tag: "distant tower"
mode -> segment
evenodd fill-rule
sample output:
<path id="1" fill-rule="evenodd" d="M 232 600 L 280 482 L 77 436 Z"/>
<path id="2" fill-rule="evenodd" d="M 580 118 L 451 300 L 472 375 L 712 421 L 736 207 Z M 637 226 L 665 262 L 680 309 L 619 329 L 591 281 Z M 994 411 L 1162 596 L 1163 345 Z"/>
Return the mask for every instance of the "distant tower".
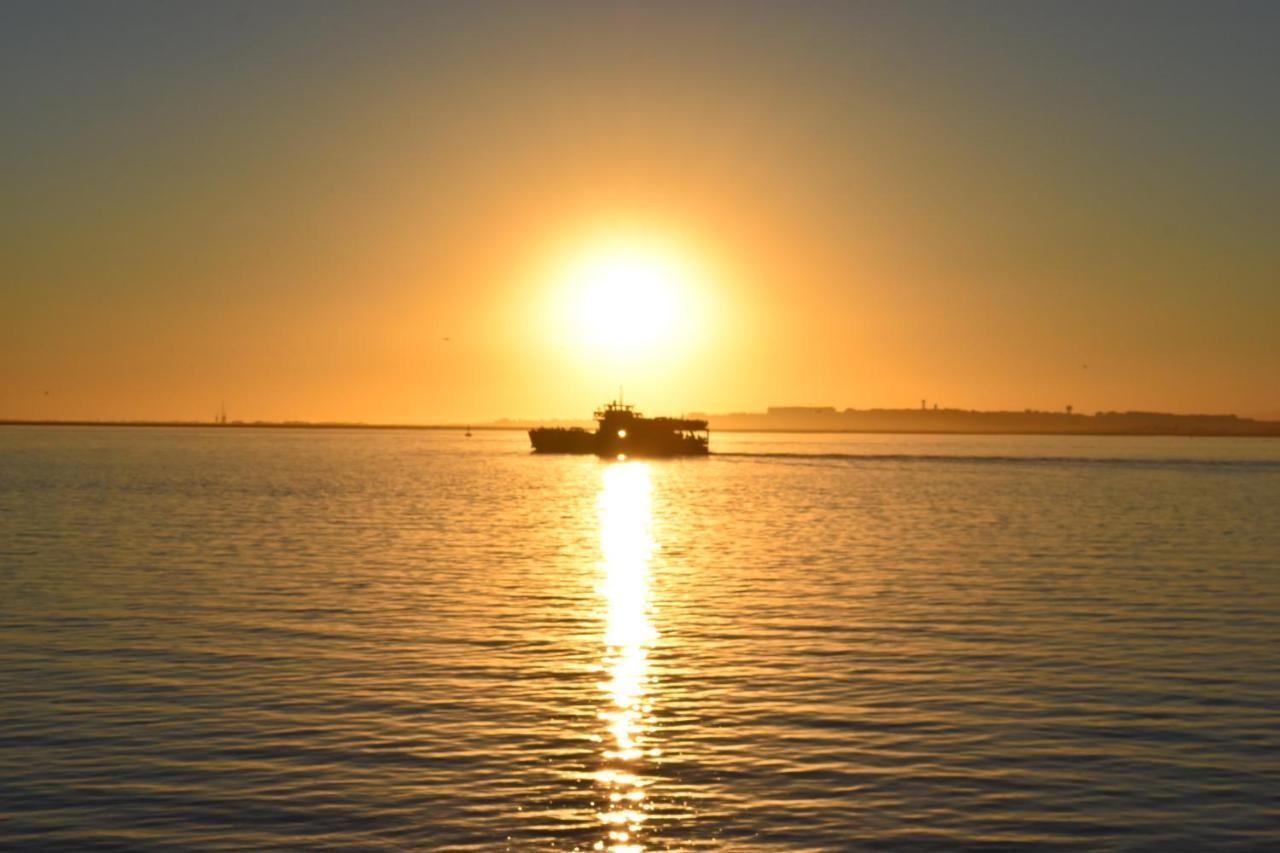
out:
<path id="1" fill-rule="evenodd" d="M 1071 404 L 1067 404 L 1066 407 L 1066 412 L 1068 415 L 1072 414 L 1073 410 L 1073 406 Z"/>
<path id="2" fill-rule="evenodd" d="M 921 403 L 921 410 L 923 411 L 927 409 L 926 400 L 922 398 Z"/>

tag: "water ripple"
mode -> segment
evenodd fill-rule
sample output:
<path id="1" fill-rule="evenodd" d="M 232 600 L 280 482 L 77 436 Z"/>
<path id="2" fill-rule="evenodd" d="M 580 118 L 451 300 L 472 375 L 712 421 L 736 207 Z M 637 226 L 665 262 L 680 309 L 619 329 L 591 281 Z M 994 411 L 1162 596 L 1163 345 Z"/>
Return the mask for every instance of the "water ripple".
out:
<path id="1" fill-rule="evenodd" d="M 47 850 L 1022 850 L 1267 850 L 1280 844 L 1280 721 L 1280 525 L 1280 445 L 1251 442 L 1041 438 L 717 436 L 711 459 L 610 465 L 592 459 L 531 457 L 520 434 L 476 434 L 10 428 L 0 430 L 0 848 Z"/>

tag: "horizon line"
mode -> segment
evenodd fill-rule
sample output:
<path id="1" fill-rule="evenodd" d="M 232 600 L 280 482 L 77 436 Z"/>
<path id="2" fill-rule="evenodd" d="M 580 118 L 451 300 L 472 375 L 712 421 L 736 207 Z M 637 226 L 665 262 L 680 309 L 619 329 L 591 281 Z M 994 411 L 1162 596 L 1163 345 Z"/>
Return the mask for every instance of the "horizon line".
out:
<path id="1" fill-rule="evenodd" d="M 1072 411 L 1018 410 L 972 410 L 953 408 L 836 409 L 830 406 L 770 406 L 764 412 L 692 413 L 707 419 L 755 418 L 766 423 L 716 426 L 716 432 L 749 432 L 863 434 L 1067 435 L 1137 436 L 1280 437 L 1280 419 L 1244 417 L 1233 414 L 1190 414 L 1136 410 L 1099 411 L 1089 415 Z M 0 418 L 0 426 L 234 428 L 294 429 L 523 431 L 536 426 L 589 424 L 589 419 L 505 417 L 486 421 L 456 421 L 432 423 L 385 423 L 354 421 L 242 420 L 229 421 L 180 419 Z M 843 419 L 856 414 L 889 415 L 916 421 L 949 415 L 992 416 L 1002 421 L 1027 416 L 1043 419 L 1038 428 L 1025 424 L 1008 423 L 972 424 L 882 424 L 861 426 L 814 422 L 829 419 Z M 1127 418 L 1130 422 L 1097 429 L 1072 429 L 1073 424 L 1083 427 L 1110 418 Z M 1204 421 L 1259 427 L 1264 431 L 1215 428 Z M 1157 423 L 1133 423 L 1134 418 L 1156 419 Z M 809 423 L 795 423 L 796 418 L 811 419 Z M 1167 423 L 1170 419 L 1184 423 Z"/>

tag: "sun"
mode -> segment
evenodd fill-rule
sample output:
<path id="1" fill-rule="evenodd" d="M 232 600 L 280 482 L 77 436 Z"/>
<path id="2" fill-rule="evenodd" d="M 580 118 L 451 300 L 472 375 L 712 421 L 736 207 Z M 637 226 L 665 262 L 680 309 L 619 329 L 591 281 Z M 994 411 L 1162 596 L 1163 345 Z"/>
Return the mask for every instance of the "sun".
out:
<path id="1" fill-rule="evenodd" d="M 576 337 L 591 351 L 615 355 L 639 355 L 652 353 L 675 343 L 688 331 L 692 314 L 691 278 L 687 263 L 674 253 L 655 246 L 613 244 L 594 248 L 569 264 L 563 316 Z"/>

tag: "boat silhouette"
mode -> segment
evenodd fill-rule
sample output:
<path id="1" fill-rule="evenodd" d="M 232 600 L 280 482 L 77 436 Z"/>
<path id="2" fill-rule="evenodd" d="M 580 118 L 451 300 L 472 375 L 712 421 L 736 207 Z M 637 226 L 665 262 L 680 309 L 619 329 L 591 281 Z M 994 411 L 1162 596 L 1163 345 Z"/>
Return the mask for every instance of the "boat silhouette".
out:
<path id="1" fill-rule="evenodd" d="M 594 432 L 581 428 L 540 427 L 528 430 L 533 449 L 537 453 L 586 454 L 612 458 L 657 457 L 704 455 L 708 453 L 709 430 L 707 421 L 664 417 L 646 418 L 632 406 L 618 400 L 608 404 L 592 413 L 598 425 Z"/>

